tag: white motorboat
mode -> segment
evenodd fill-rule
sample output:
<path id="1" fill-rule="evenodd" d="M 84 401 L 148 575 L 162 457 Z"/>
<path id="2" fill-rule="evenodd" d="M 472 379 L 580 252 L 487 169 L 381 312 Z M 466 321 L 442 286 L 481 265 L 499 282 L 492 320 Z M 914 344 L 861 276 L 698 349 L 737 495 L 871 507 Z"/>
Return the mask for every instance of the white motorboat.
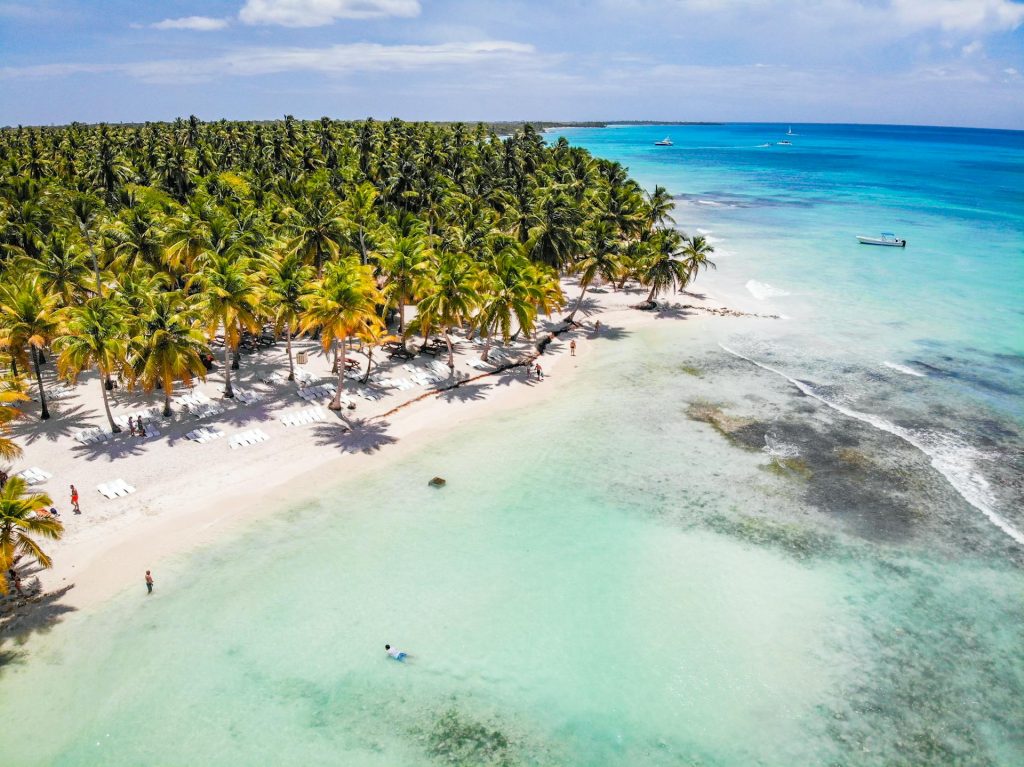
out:
<path id="1" fill-rule="evenodd" d="M 672 146 L 673 143 L 668 136 L 662 140 L 653 143 L 656 146 Z"/>
<path id="2" fill-rule="evenodd" d="M 906 247 L 906 239 L 897 238 L 895 234 L 890 232 L 883 232 L 880 237 L 871 237 L 859 235 L 857 237 L 858 241 L 862 244 L 896 247 Z"/>
<path id="3" fill-rule="evenodd" d="M 792 142 L 791 142 L 787 140 L 783 140 L 775 143 L 778 145 L 781 146 L 792 146 Z"/>

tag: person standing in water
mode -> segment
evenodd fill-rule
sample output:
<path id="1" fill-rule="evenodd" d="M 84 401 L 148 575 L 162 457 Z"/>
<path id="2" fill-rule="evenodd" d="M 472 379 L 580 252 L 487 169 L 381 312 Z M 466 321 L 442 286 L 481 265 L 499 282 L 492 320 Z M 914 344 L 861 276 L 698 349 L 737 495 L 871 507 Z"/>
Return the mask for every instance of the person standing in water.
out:
<path id="1" fill-rule="evenodd" d="M 145 574 L 145 581 L 147 589 L 147 593 L 150 594 L 153 592 L 154 581 L 150 570 L 147 570 Z"/>
<path id="2" fill-rule="evenodd" d="M 404 661 L 408 657 L 407 653 L 400 651 L 396 648 L 393 648 L 390 644 L 386 644 L 385 649 L 388 655 L 392 658 L 397 661 Z"/>

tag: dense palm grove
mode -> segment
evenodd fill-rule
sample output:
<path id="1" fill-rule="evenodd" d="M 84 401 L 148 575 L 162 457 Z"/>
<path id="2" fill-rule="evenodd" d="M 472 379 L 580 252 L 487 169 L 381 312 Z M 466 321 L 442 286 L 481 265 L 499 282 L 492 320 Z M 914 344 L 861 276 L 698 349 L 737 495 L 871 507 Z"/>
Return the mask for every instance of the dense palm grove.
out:
<path id="1" fill-rule="evenodd" d="M 394 333 L 404 338 L 442 336 L 451 350 L 450 330 L 459 326 L 490 340 L 532 334 L 537 316 L 565 306 L 559 275 L 577 273 L 584 292 L 597 278 L 621 287 L 630 278 L 650 287 L 650 295 L 688 284 L 711 251 L 701 238 L 686 238 L 668 226 L 672 204 L 664 188 L 647 195 L 617 163 L 602 161 L 562 141 L 549 147 L 530 126 L 504 140 L 480 125 L 285 120 L 272 123 L 203 123 L 194 117 L 169 124 L 7 129 L 0 134 L 0 345 L 14 380 L 32 379 L 43 419 L 50 417 L 39 364 L 51 353 L 66 380 L 93 368 L 104 382 L 163 391 L 168 415 L 174 386 L 205 374 L 211 348 L 222 354 L 226 397 L 232 397 L 231 371 L 246 335 L 270 323 L 289 343 L 296 334 L 316 334 L 329 350 L 354 339 L 372 347 Z M 407 321 L 407 305 L 416 305 L 415 319 Z M 574 315 L 584 294 L 572 298 Z"/>
<path id="2" fill-rule="evenodd" d="M 572 299 L 570 322 L 590 285 L 599 279 L 620 288 L 630 278 L 650 287 L 648 302 L 665 289 L 684 287 L 708 261 L 708 244 L 668 228 L 672 203 L 663 188 L 648 195 L 620 167 L 561 141 L 549 147 L 530 126 L 504 140 L 483 126 L 333 121 L 256 123 L 203 123 L 193 117 L 170 124 L 9 129 L 0 132 L 0 354 L 8 371 L 0 398 L 0 430 L 21 413 L 14 406 L 32 386 L 44 420 L 50 417 L 41 366 L 51 357 L 61 377 L 71 382 L 85 370 L 96 370 L 111 430 L 118 431 L 107 400 L 111 385 L 162 391 L 168 416 L 175 386 L 205 375 L 215 350 L 221 353 L 226 397 L 233 397 L 231 374 L 247 336 L 269 325 L 288 342 L 289 380 L 293 380 L 291 341 L 298 334 L 316 335 L 329 351 L 356 339 L 369 350 L 387 340 L 444 337 L 453 370 L 451 330 L 458 327 L 489 340 L 532 334 L 537 317 L 565 307 L 559 276 L 577 273 L 582 292 Z M 13 476 L 0 491 L 0 563 L 6 568 L 19 556 L 50 564 L 31 536 L 57 537 L 62 526 L 33 512 L 50 501 L 45 495 L 30 495 L 22 479 Z M 21 452 L 8 438 L 0 438 L 0 457 L 12 459 Z M 415 317 L 407 322 L 407 306 L 416 305 Z"/>

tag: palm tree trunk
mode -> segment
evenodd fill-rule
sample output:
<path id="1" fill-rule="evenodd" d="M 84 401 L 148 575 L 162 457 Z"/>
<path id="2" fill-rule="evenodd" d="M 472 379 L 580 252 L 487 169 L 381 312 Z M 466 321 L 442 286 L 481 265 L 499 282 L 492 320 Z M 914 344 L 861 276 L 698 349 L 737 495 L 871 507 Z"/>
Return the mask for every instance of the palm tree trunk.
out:
<path id="1" fill-rule="evenodd" d="M 344 365 L 339 368 L 336 367 L 338 378 L 335 395 L 329 405 L 329 409 L 338 411 L 342 410 L 341 397 L 343 393 L 345 377 L 344 376 L 345 372 Z M 337 367 L 337 343 L 335 338 L 335 363 Z"/>
<path id="2" fill-rule="evenodd" d="M 400 321 L 399 326 L 399 331 L 400 335 L 404 335 L 405 319 L 405 305 L 404 296 L 400 294 L 399 299 L 399 317 Z"/>
<path id="3" fill-rule="evenodd" d="M 227 341 L 227 332 L 225 329 L 225 339 L 223 360 L 224 366 L 224 374 L 225 380 L 224 397 L 229 398 L 233 398 L 234 397 L 231 380 L 230 350 Z"/>
<path id="4" fill-rule="evenodd" d="M 485 339 L 485 344 L 481 356 L 481 360 L 485 362 L 488 360 L 488 356 L 491 346 L 491 338 L 489 334 Z"/>
<path id="5" fill-rule="evenodd" d="M 453 377 L 455 367 L 453 345 L 447 327 L 444 331 L 444 336 L 448 350 L 448 365 L 450 369 L 450 376 Z"/>
<path id="6" fill-rule="evenodd" d="M 657 284 L 655 283 L 652 287 L 650 292 L 647 298 L 647 302 L 653 302 L 657 291 Z"/>
<path id="7" fill-rule="evenodd" d="M 17 378 L 19 374 L 16 357 L 12 352 L 11 357 L 11 373 L 14 378 Z"/>
<path id="8" fill-rule="evenodd" d="M 164 375 L 163 382 L 163 386 L 165 402 L 164 404 L 163 417 L 168 418 L 172 416 L 171 403 L 173 383 L 173 378 Z"/>
<path id="9" fill-rule="evenodd" d="M 91 258 L 96 282 L 96 294 L 101 298 L 103 297 L 102 290 L 102 285 L 100 271 L 98 265 L 98 260 L 93 247 L 91 238 L 87 233 L 87 228 L 83 226 L 83 230 Z"/>
<path id="10" fill-rule="evenodd" d="M 368 346 L 368 361 L 365 375 L 361 381 L 365 385 L 368 381 L 372 367 L 372 360 L 373 348 L 372 344 Z"/>
<path id="11" fill-rule="evenodd" d="M 104 379 L 108 376 L 101 370 L 101 374 L 99 379 L 101 386 L 103 406 L 111 428 L 113 433 L 119 433 L 123 430 L 115 423 L 110 409 L 107 390 Z"/>
<path id="12" fill-rule="evenodd" d="M 50 414 L 47 407 L 40 368 L 39 353 L 37 347 L 32 346 L 32 352 L 34 368 L 38 386 L 41 405 L 41 420 L 46 420 L 50 418 Z"/>
<path id="13" fill-rule="evenodd" d="M 292 353 L 291 333 L 290 324 L 286 328 L 286 344 L 289 366 L 288 382 L 293 382 L 295 379 L 293 354 Z"/>
<path id="14" fill-rule="evenodd" d="M 233 351 L 231 369 L 234 370 L 239 370 L 240 366 L 240 351 L 237 349 Z"/>
<path id="15" fill-rule="evenodd" d="M 572 323 L 576 314 L 580 308 L 583 300 L 590 286 L 590 282 L 584 283 L 583 289 L 578 299 L 574 308 L 568 317 L 568 321 Z"/>

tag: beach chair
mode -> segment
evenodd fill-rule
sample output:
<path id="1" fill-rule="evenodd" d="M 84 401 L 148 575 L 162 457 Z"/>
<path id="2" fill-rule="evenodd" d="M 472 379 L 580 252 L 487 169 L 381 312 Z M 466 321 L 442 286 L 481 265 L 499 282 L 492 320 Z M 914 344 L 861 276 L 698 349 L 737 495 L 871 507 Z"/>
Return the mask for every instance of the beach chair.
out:
<path id="1" fill-rule="evenodd" d="M 17 473 L 16 476 L 22 477 L 28 485 L 33 485 L 41 483 L 52 477 L 52 474 L 37 467 L 31 467 Z"/>
<path id="2" fill-rule="evenodd" d="M 123 497 L 136 492 L 136 488 L 130 485 L 120 478 L 107 483 L 103 483 L 97 486 L 97 490 L 108 499 Z"/>

